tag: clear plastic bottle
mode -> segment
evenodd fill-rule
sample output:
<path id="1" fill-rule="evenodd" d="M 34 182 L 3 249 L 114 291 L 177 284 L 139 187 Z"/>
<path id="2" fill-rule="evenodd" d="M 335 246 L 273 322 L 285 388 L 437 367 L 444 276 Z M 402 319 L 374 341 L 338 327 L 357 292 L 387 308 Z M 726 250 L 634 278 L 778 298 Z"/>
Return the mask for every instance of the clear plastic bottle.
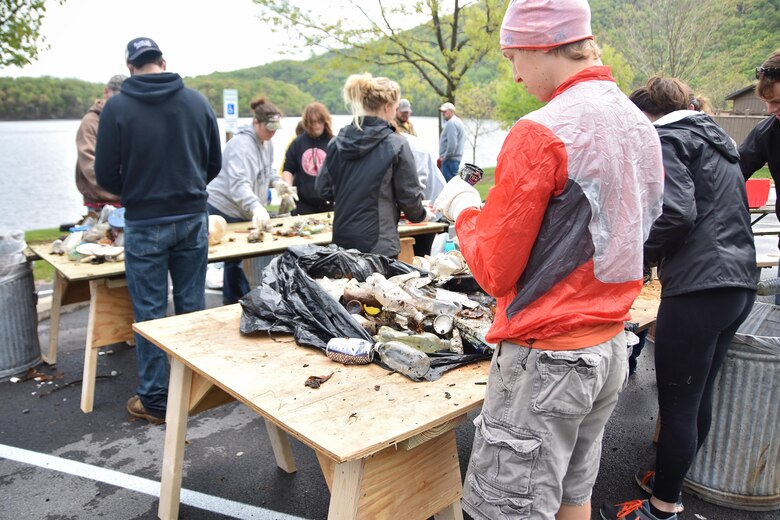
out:
<path id="1" fill-rule="evenodd" d="M 423 379 L 430 369 L 430 360 L 426 354 L 406 344 L 396 341 L 389 341 L 382 343 L 377 343 L 375 347 L 375 351 L 386 366 L 415 380 Z"/>
<path id="2" fill-rule="evenodd" d="M 432 353 L 450 349 L 450 342 L 441 338 L 434 334 L 429 332 L 425 332 L 414 334 L 408 334 L 383 325 L 379 330 L 378 334 L 374 339 L 380 342 L 387 342 L 391 341 L 403 343 L 425 353 Z"/>

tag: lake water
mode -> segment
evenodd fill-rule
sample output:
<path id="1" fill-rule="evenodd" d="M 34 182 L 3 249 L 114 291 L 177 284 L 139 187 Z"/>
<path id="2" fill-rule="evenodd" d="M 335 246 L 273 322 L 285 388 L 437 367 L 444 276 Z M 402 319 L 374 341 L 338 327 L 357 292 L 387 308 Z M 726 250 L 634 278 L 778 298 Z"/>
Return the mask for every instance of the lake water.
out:
<path id="1" fill-rule="evenodd" d="M 77 119 L 47 121 L 0 122 L 0 232 L 16 229 L 26 230 L 57 227 L 61 224 L 76 222 L 84 213 L 82 198 L 75 185 L 74 175 L 76 156 L 75 136 L 79 123 Z M 494 166 L 506 133 L 493 122 L 489 122 L 487 126 L 494 130 L 478 138 L 475 164 L 481 166 Z M 438 118 L 412 116 L 412 121 L 424 145 L 434 156 L 438 157 Z M 283 128 L 278 131 L 273 139 L 275 147 L 274 166 L 278 168 L 288 142 L 293 134 L 298 117 L 288 117 L 283 120 Z M 335 132 L 351 120 L 350 116 L 337 115 L 333 117 Z M 467 143 L 463 161 L 472 162 L 471 144 Z M 252 119 L 242 118 L 239 124 L 249 124 Z M 219 123 L 224 136 L 224 123 L 220 118 Z"/>

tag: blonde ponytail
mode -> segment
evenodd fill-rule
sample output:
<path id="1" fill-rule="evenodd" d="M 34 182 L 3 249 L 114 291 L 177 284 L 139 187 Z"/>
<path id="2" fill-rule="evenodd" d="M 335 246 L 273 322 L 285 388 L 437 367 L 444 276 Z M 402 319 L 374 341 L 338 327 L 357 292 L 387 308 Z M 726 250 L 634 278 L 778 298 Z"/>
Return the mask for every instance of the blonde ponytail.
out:
<path id="1" fill-rule="evenodd" d="M 400 87 L 396 82 L 384 77 L 374 78 L 370 73 L 366 72 L 362 74 L 353 74 L 348 77 L 343 88 L 343 98 L 346 106 L 353 115 L 353 122 L 360 130 L 363 117 L 368 113 L 375 112 L 387 103 L 396 103 L 400 98 Z"/>

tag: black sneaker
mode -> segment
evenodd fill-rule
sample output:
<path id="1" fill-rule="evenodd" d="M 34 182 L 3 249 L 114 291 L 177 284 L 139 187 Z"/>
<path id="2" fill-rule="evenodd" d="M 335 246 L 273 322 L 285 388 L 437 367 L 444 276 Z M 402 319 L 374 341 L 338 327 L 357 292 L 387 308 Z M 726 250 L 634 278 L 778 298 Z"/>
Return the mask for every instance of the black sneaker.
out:
<path id="1" fill-rule="evenodd" d="M 606 504 L 602 506 L 599 512 L 602 520 L 659 520 L 650 511 L 649 500 L 634 500 L 616 504 Z M 676 520 L 679 518 L 675 512 L 668 520 Z"/>
<path id="2" fill-rule="evenodd" d="M 651 495 L 653 494 L 654 480 L 655 470 L 640 470 L 635 475 L 635 480 L 639 487 Z M 675 505 L 675 513 L 680 513 L 685 509 L 682 501 L 682 495 L 681 493 Z"/>

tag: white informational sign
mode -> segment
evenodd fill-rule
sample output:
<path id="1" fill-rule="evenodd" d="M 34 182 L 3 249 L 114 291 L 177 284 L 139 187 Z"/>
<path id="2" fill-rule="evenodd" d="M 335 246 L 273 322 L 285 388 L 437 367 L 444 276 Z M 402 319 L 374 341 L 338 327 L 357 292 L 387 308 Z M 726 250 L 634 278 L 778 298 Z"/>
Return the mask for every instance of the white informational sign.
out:
<path id="1" fill-rule="evenodd" d="M 223 116 L 225 123 L 225 128 L 226 132 L 233 133 L 236 131 L 238 118 L 238 92 L 234 89 L 223 89 Z"/>

